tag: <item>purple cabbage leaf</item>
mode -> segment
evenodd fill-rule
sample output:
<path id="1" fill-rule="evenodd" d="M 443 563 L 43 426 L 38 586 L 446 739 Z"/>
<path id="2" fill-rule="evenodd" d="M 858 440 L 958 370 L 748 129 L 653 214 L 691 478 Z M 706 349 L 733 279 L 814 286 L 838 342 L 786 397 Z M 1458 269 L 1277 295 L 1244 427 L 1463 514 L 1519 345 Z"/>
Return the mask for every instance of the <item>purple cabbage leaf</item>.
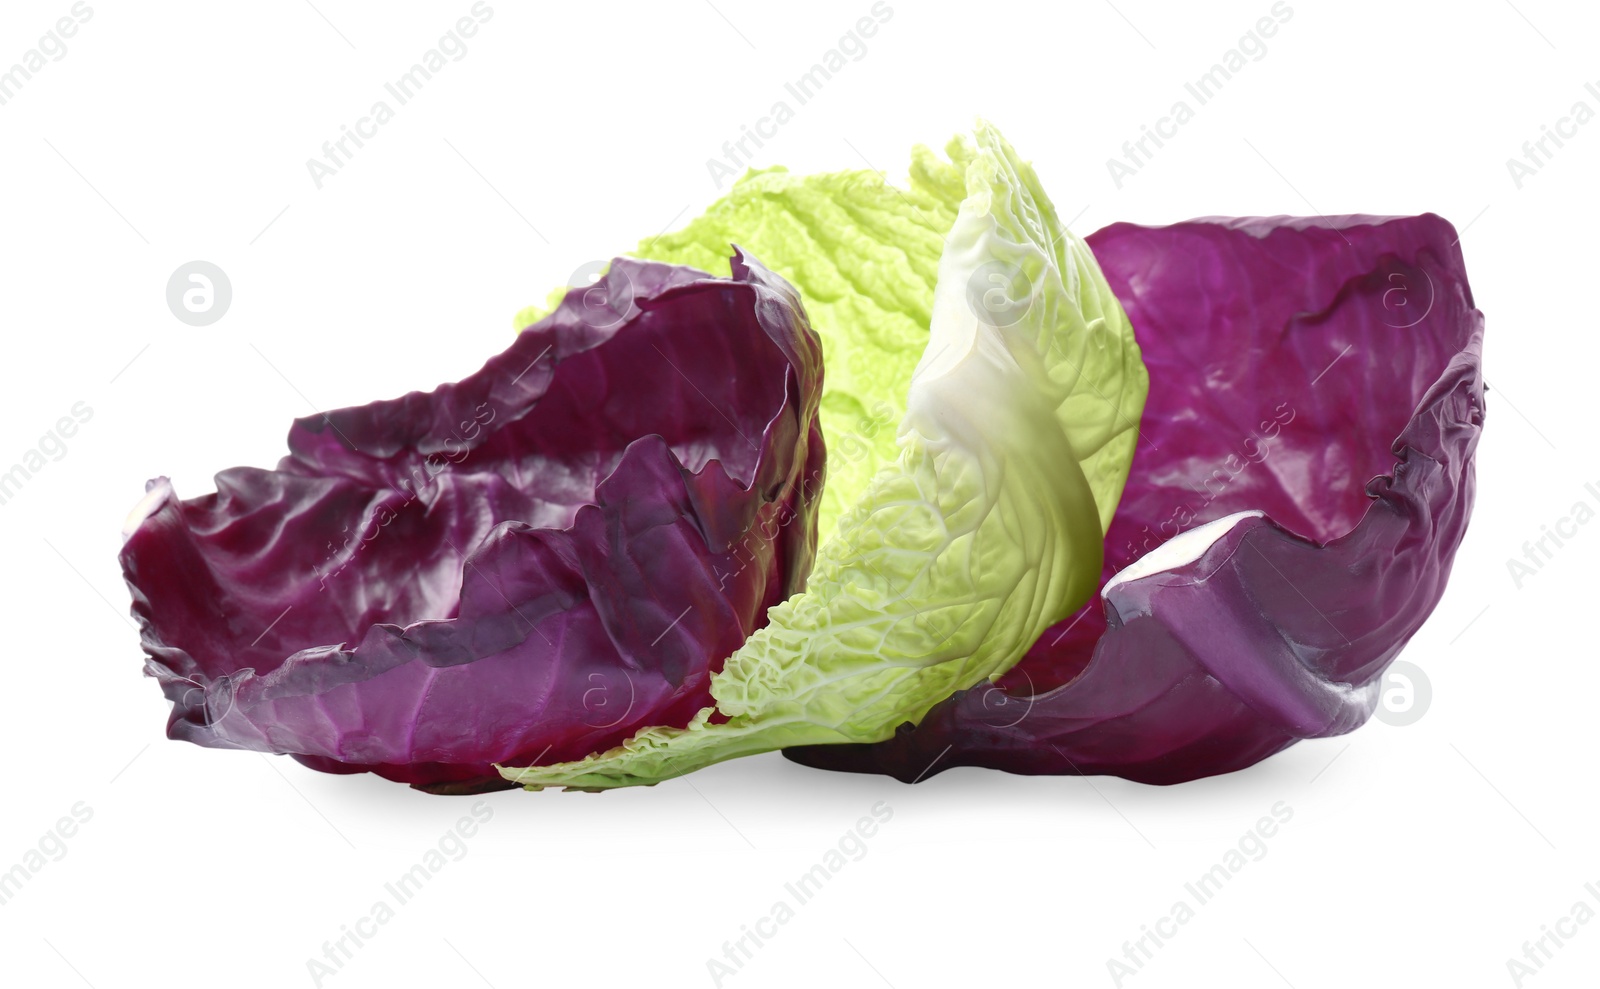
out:
<path id="1" fill-rule="evenodd" d="M 312 768 L 337 773 L 367 771 L 441 793 L 509 787 L 493 766 L 574 759 L 619 743 L 646 725 L 685 725 L 710 702 L 709 678 L 765 619 L 768 608 L 802 589 L 813 561 L 824 452 L 817 414 L 822 378 L 820 345 L 791 286 L 736 250 L 729 279 L 683 267 L 618 258 L 597 285 L 569 293 L 558 308 L 467 379 L 434 390 L 296 420 L 276 470 L 236 467 L 216 476 L 216 493 L 182 502 L 165 478 L 154 480 L 128 522 L 121 558 L 151 673 L 172 703 L 168 736 L 206 746 L 289 754 Z"/>
<path id="2" fill-rule="evenodd" d="M 1375 711 L 1382 672 L 1438 604 L 1475 495 L 1473 457 L 1483 421 L 1482 315 L 1475 309 L 1454 227 L 1432 214 L 1412 217 L 1206 219 L 1159 228 L 1114 223 L 1087 239 L 1133 324 L 1151 380 L 1135 455 L 1120 505 L 1107 532 L 1100 592 L 1080 611 L 1046 631 L 1005 677 L 958 693 L 883 743 L 786 749 L 789 758 L 818 768 L 887 773 L 910 782 L 962 764 L 1028 774 L 1110 774 L 1163 785 L 1242 769 L 1302 739 L 1351 732 Z"/>

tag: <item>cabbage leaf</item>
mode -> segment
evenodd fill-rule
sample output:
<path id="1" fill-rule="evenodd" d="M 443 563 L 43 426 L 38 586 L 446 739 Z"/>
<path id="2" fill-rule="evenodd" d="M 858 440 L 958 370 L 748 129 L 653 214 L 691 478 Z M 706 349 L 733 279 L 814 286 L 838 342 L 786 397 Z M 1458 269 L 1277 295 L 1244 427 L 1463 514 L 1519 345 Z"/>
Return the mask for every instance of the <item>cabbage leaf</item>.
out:
<path id="1" fill-rule="evenodd" d="M 1098 585 L 1104 528 L 1116 508 L 1131 460 L 1148 380 L 1129 323 L 1085 244 L 1062 227 L 1034 172 L 991 126 L 981 122 L 972 136 L 956 140 L 952 158 L 962 170 L 965 195 L 940 255 L 926 347 L 911 374 L 897 435 L 897 455 L 876 470 L 823 544 L 806 591 L 774 607 L 762 627 L 711 678 L 712 707 L 703 708 L 686 727 L 648 727 L 617 747 L 571 763 L 500 769 L 506 778 L 534 789 L 555 785 L 587 790 L 659 782 L 726 759 L 793 745 L 880 741 L 955 692 L 1009 670 L 1047 627 L 1077 610 Z"/>

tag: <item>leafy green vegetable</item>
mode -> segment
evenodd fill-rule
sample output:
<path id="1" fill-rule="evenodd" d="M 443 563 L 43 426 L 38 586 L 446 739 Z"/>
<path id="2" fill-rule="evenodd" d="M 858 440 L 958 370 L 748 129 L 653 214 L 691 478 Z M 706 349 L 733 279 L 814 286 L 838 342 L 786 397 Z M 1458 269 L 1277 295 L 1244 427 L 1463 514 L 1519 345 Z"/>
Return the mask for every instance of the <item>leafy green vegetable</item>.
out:
<path id="1" fill-rule="evenodd" d="M 877 469 L 822 547 L 806 592 L 770 609 L 768 626 L 754 633 L 711 680 L 715 707 L 703 709 L 687 728 L 649 727 L 616 748 L 576 762 L 501 771 L 509 779 L 536 789 L 555 784 L 585 789 L 658 782 L 729 758 L 793 745 L 880 741 L 945 698 L 1012 667 L 1045 628 L 1075 611 L 1098 585 L 1104 531 L 1126 478 L 1148 381 L 1129 325 L 1086 245 L 1061 226 L 1035 175 L 993 128 L 981 122 L 973 136 L 953 143 L 951 168 L 961 168 L 966 193 L 939 259 L 926 348 L 910 375 L 894 458 Z M 864 243 L 849 225 L 831 230 L 838 243 Z"/>

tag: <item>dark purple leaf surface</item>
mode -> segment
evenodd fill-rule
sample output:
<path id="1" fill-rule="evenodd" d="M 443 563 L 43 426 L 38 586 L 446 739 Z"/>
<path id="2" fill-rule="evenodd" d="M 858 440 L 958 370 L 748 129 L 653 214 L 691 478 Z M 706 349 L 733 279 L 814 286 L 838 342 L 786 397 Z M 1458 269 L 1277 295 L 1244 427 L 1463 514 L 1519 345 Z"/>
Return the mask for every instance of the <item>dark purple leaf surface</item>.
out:
<path id="1" fill-rule="evenodd" d="M 1474 306 L 1454 228 L 1432 214 L 1408 218 L 1214 219 L 1153 228 L 1116 223 L 1088 239 L 1133 324 L 1151 377 L 1131 478 L 1107 536 L 1102 595 L 1044 635 L 1004 679 L 958 694 L 886 742 L 871 746 L 822 746 L 788 750 L 790 758 L 817 767 L 892 774 L 908 782 L 962 764 L 1033 774 L 1104 773 L 1152 783 L 1171 783 L 1241 769 L 1303 738 L 1347 733 L 1367 720 L 1377 701 L 1379 676 L 1438 603 L 1468 520 L 1474 493 L 1473 455 L 1482 425 L 1481 316 Z M 1145 563 L 1151 572 L 1112 584 L 1113 576 L 1186 529 L 1252 511 L 1188 561 L 1171 545 Z"/>
<path id="2" fill-rule="evenodd" d="M 432 391 L 297 420 L 278 469 L 233 468 L 216 475 L 217 494 L 181 502 L 165 479 L 154 480 L 129 525 L 122 561 L 152 673 L 173 703 L 168 735 L 208 746 L 285 753 L 330 773 L 364 771 L 440 791 L 507 786 L 491 766 L 575 759 L 619 743 L 645 725 L 683 725 L 710 700 L 707 679 L 777 603 L 802 588 L 813 559 L 824 453 L 816 415 L 823 377 L 819 344 L 790 285 L 737 253 L 729 280 L 685 268 L 619 258 L 597 286 L 569 293 L 561 306 L 470 377 Z"/>

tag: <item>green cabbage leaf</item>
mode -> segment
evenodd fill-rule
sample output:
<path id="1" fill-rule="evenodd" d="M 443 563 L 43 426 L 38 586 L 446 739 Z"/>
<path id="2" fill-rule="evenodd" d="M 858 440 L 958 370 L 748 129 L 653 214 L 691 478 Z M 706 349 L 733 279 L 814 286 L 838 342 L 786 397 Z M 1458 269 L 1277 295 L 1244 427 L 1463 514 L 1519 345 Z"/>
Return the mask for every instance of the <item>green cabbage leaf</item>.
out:
<path id="1" fill-rule="evenodd" d="M 952 141 L 947 164 L 919 152 L 909 194 L 859 172 L 796 183 L 759 174 L 742 183 L 778 182 L 790 192 L 765 208 L 730 195 L 707 215 L 721 218 L 673 236 L 671 260 L 710 268 L 731 239 L 798 286 L 823 341 L 828 378 L 842 377 L 833 411 L 846 419 L 871 414 L 881 401 L 897 415 L 892 454 L 875 443 L 856 464 L 866 472 L 856 483 L 839 484 L 831 462 L 828 487 L 842 494 L 835 527 L 828 528 L 806 590 L 769 610 L 767 626 L 755 632 L 712 678 L 713 707 L 702 709 L 687 727 L 645 728 L 619 746 L 575 762 L 500 770 L 505 778 L 532 788 L 598 789 L 660 782 L 729 758 L 798 745 L 881 741 L 955 692 L 1008 671 L 1046 628 L 1076 611 L 1099 585 L 1103 536 L 1127 478 L 1148 381 L 1131 328 L 1087 246 L 1060 223 L 1034 172 L 990 125 L 980 122 L 973 134 Z M 850 189 L 881 205 L 897 192 L 910 208 L 850 209 Z M 946 233 L 939 233 L 940 217 L 959 189 L 961 199 Z M 926 264 L 937 253 L 931 293 Z"/>

